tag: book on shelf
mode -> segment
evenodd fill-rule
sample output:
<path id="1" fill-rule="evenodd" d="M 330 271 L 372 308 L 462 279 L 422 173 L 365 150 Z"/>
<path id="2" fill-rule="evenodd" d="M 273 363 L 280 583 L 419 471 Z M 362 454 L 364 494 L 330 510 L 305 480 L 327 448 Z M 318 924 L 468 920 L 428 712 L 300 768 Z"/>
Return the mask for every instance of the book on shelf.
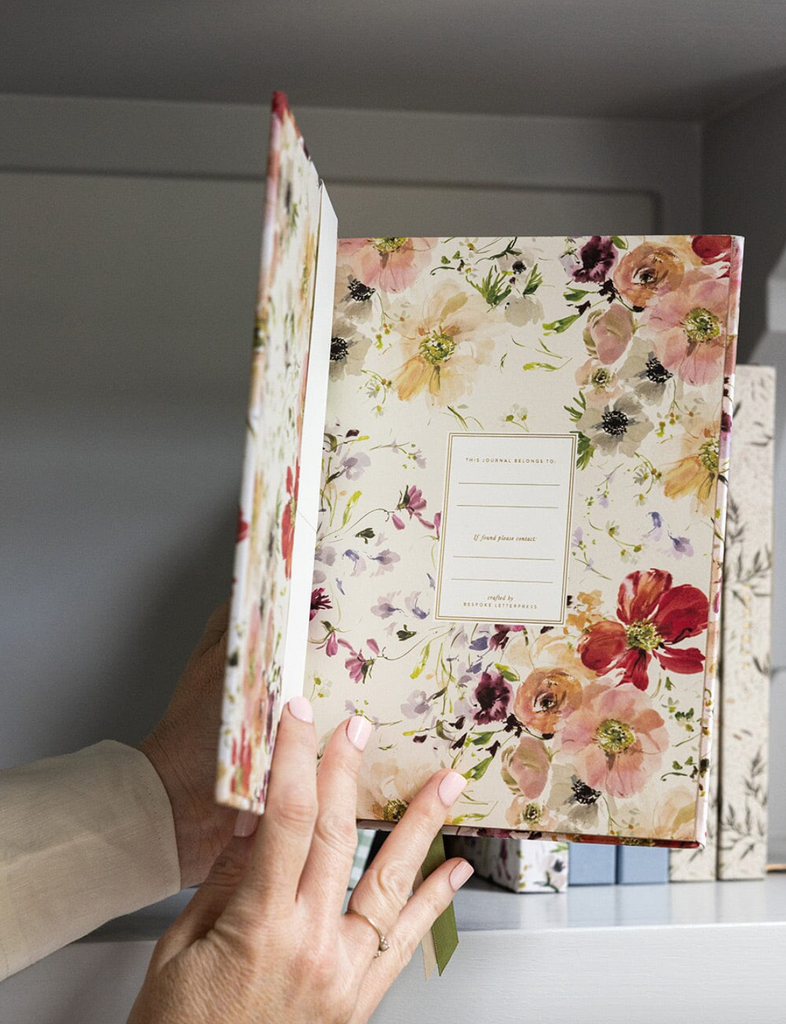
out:
<path id="1" fill-rule="evenodd" d="M 719 879 L 764 878 L 767 862 L 767 762 L 769 730 L 770 654 L 771 629 L 775 402 L 775 370 L 767 366 L 739 366 L 735 388 L 734 423 L 728 503 L 726 556 L 724 560 L 721 669 L 719 806 L 717 862 Z"/>
<path id="2" fill-rule="evenodd" d="M 711 706 L 717 662 L 719 571 L 724 526 L 726 462 L 742 251 L 742 239 L 729 236 L 651 236 L 525 237 L 463 238 L 396 237 L 339 239 L 337 220 L 284 98 L 274 99 L 262 257 L 218 764 L 217 798 L 230 806 L 262 812 L 280 707 L 296 693 L 310 697 L 321 742 L 349 714 L 366 715 L 375 726 L 360 772 L 357 818 L 366 827 L 391 828 L 421 784 L 440 766 L 458 769 L 470 783 L 445 822 L 444 832 L 554 841 L 581 839 L 691 847 L 704 842 Z"/>
<path id="3" fill-rule="evenodd" d="M 701 881 L 763 877 L 766 869 L 767 831 L 767 770 L 770 642 L 772 591 L 772 546 L 774 487 L 775 370 L 770 367 L 738 365 L 735 376 L 733 424 L 727 506 L 727 526 L 723 568 L 720 676 L 717 704 L 717 770 L 712 774 L 707 844 L 703 850 L 670 852 L 670 876 L 672 881 Z"/>
<path id="4" fill-rule="evenodd" d="M 549 842 L 473 836 L 447 836 L 445 842 L 447 857 L 462 857 L 471 863 L 477 876 L 516 893 L 532 893 L 565 892 L 568 885 L 569 843 L 555 841 Z"/>

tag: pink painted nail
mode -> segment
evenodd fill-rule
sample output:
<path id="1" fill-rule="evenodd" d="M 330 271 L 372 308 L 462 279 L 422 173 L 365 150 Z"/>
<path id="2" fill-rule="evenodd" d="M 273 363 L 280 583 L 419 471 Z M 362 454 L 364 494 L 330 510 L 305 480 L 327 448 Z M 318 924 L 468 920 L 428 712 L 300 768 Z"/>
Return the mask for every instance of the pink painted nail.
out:
<path id="1" fill-rule="evenodd" d="M 454 771 L 450 771 L 441 781 L 438 788 L 438 794 L 440 799 L 446 807 L 450 807 L 464 790 L 467 784 L 467 780 L 464 776 Z"/>
<path id="2" fill-rule="evenodd" d="M 360 751 L 364 750 L 372 731 L 373 726 L 369 720 L 362 716 L 357 715 L 349 720 L 347 727 L 347 737 L 352 744 Z"/>
<path id="3" fill-rule="evenodd" d="M 454 867 L 449 876 L 449 883 L 454 892 L 462 887 L 474 873 L 474 868 L 468 862 L 464 861 Z"/>
<path id="4" fill-rule="evenodd" d="M 248 811 L 240 811 L 237 815 L 234 831 L 236 837 L 246 838 L 254 834 L 258 824 L 259 818 L 255 813 Z"/>
<path id="5" fill-rule="evenodd" d="M 302 696 L 297 696 L 290 699 L 288 703 L 288 707 L 291 714 L 298 720 L 309 723 L 313 722 L 313 712 L 311 704 L 308 699 Z"/>

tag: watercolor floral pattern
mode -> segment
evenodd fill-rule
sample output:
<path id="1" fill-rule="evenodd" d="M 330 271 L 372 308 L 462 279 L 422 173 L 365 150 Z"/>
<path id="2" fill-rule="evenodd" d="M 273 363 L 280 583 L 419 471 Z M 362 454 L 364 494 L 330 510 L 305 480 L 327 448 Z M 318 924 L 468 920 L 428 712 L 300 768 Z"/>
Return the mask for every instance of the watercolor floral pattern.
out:
<path id="1" fill-rule="evenodd" d="M 569 837 L 695 846 L 703 837 L 713 687 L 718 643 L 718 601 L 742 242 L 727 236 L 594 237 L 579 238 L 353 239 L 339 244 L 333 345 L 306 686 L 319 728 L 326 733 L 347 713 L 364 714 L 376 727 L 365 756 L 358 814 L 365 821 L 397 821 L 423 775 L 448 764 L 470 780 L 446 827 L 462 834 Z M 448 433 L 499 431 L 575 434 L 578 449 L 565 624 L 543 628 L 522 622 L 454 623 L 433 619 Z"/>
<path id="2" fill-rule="evenodd" d="M 229 627 L 224 700 L 219 744 L 216 795 L 219 801 L 242 809 L 263 810 L 269 764 L 278 719 L 283 639 L 286 626 L 299 481 L 299 463 L 316 260 L 316 245 L 319 214 L 319 180 L 283 94 L 276 93 L 273 102 L 261 266 L 252 361 L 251 387 Z M 292 403 L 282 403 L 281 394 L 292 396 Z"/>

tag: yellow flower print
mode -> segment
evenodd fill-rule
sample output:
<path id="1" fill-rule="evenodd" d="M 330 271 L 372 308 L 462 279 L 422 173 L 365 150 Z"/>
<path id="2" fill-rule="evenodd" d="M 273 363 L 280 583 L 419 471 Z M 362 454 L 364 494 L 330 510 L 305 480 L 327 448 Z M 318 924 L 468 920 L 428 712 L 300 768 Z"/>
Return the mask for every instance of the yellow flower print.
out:
<path id="1" fill-rule="evenodd" d="M 489 330 L 491 321 L 487 307 L 480 297 L 467 294 L 450 285 L 443 285 L 431 296 L 425 305 L 421 320 L 411 320 L 404 324 L 402 333 L 411 329 L 411 334 L 404 334 L 400 348 L 406 359 L 393 378 L 399 399 L 407 401 L 425 392 L 440 406 L 449 405 L 471 388 L 477 365 L 489 363 L 494 350 L 494 342 Z"/>

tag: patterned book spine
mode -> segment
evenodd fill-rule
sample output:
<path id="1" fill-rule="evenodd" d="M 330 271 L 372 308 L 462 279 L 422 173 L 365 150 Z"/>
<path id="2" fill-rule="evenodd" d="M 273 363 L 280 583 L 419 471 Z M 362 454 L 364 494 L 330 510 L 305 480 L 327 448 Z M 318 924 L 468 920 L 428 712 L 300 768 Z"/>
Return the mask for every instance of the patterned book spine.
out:
<path id="1" fill-rule="evenodd" d="M 726 560 L 724 568 L 724 619 L 723 623 L 718 864 L 719 879 L 762 878 L 766 869 L 767 843 L 767 769 L 772 570 L 773 495 L 773 449 L 775 402 L 775 370 L 770 367 L 740 367 L 738 371 L 734 415 L 734 464 L 729 486 Z"/>
<path id="2" fill-rule="evenodd" d="M 568 883 L 568 843 L 564 842 L 518 840 L 503 838 L 449 837 L 445 836 L 446 855 L 464 857 L 472 864 L 478 876 L 517 893 L 546 892 L 561 892 L 566 890 Z"/>

